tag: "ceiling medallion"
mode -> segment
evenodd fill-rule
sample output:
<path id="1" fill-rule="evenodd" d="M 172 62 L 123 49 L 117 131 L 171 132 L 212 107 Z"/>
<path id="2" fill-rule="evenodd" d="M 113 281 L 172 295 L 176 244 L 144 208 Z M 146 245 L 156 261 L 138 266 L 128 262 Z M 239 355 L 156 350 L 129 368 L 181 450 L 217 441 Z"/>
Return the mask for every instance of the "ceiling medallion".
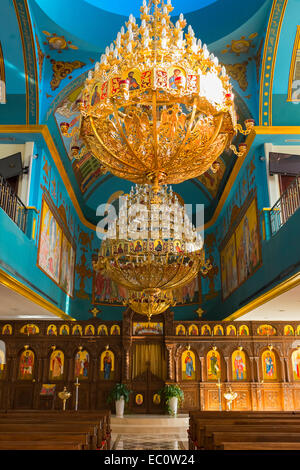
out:
<path id="1" fill-rule="evenodd" d="M 82 100 L 80 104 L 81 114 L 80 136 L 90 150 L 112 174 L 139 184 L 151 184 L 157 193 L 161 184 L 176 184 L 198 176 L 209 170 L 223 151 L 229 147 L 238 130 L 231 82 L 225 69 L 201 41 L 197 39 L 191 26 L 184 35 L 186 21 L 181 13 L 175 25 L 170 21 L 170 13 L 173 9 L 170 1 L 153 0 L 148 3 L 144 0 L 141 9 L 141 22 L 139 27 L 132 14 L 126 24 L 127 30 L 122 27 L 115 40 L 96 63 L 94 71 L 90 71 L 83 90 Z M 253 120 L 248 120 L 245 132 L 249 133 L 254 125 Z M 236 155 L 246 151 L 244 147 L 238 151 L 234 148 Z"/>

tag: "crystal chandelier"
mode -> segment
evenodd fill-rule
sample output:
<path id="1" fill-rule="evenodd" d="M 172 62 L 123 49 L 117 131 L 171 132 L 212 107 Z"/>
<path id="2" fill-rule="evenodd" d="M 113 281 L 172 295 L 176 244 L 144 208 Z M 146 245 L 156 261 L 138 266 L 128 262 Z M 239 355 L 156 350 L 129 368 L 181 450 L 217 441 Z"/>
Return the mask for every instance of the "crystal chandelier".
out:
<path id="1" fill-rule="evenodd" d="M 113 281 L 128 289 L 129 293 L 126 304 L 139 313 L 147 314 L 149 320 L 151 315 L 160 313 L 175 303 L 171 291 L 191 282 L 205 263 L 205 258 L 202 239 L 187 215 L 184 207 L 173 192 L 172 188 L 165 185 L 155 194 L 152 185 L 136 185 L 130 192 L 122 198 L 117 219 L 110 223 L 101 245 L 97 262 L 93 264 L 95 270 L 104 269 Z"/>
<path id="2" fill-rule="evenodd" d="M 170 13 L 173 9 L 170 1 L 153 0 L 148 3 L 144 0 L 141 9 L 141 22 L 139 27 L 134 16 L 130 15 L 126 30 L 122 27 L 115 40 L 101 57 L 101 61 L 96 63 L 94 71 L 90 71 L 86 81 L 80 106 L 81 112 L 80 137 L 108 171 L 117 176 L 139 184 L 151 184 L 157 193 L 161 184 L 179 183 L 198 176 L 211 168 L 216 171 L 214 164 L 225 148 L 236 148 L 229 145 L 239 129 L 248 134 L 255 123 L 251 120 L 246 121 L 246 132 L 237 124 L 231 84 L 225 70 L 208 50 L 206 45 L 196 38 L 192 27 L 184 34 L 186 23 L 182 13 L 174 26 L 170 19 Z M 242 147 L 237 154 L 242 154 L 246 149 Z"/>

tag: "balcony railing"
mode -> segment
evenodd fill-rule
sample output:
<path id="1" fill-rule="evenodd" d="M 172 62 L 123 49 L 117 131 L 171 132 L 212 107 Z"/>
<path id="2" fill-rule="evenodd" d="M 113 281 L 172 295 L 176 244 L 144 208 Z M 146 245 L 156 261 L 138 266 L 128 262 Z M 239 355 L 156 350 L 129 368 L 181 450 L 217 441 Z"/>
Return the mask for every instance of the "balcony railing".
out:
<path id="1" fill-rule="evenodd" d="M 273 236 L 287 221 L 296 211 L 300 206 L 300 178 L 296 178 L 288 187 L 275 204 L 269 212 L 271 236 Z"/>
<path id="2" fill-rule="evenodd" d="M 17 225 L 24 233 L 26 232 L 27 216 L 27 210 L 25 206 L 19 198 L 14 192 L 9 184 L 0 174 L 0 206 L 6 213 Z"/>

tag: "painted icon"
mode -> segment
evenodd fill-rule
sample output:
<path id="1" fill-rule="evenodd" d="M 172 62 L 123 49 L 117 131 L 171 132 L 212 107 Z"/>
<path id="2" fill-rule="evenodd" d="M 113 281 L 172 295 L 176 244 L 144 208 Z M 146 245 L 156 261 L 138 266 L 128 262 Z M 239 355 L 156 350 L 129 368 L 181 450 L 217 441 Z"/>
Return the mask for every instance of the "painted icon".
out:
<path id="1" fill-rule="evenodd" d="M 181 325 L 177 325 L 176 330 L 176 335 L 177 335 L 181 336 L 186 335 L 186 330 L 184 326 L 180 324 Z"/>
<path id="2" fill-rule="evenodd" d="M 75 356 L 74 372 L 75 378 L 86 379 L 88 378 L 89 366 L 89 353 L 85 350 L 81 351 L 78 351 Z"/>
<path id="3" fill-rule="evenodd" d="M 262 357 L 263 378 L 265 380 L 276 380 L 277 378 L 276 362 L 275 355 L 273 351 L 271 351 L 267 350 L 263 352 Z"/>
<path id="4" fill-rule="evenodd" d="M 70 330 L 68 325 L 62 325 L 59 330 L 59 334 L 62 335 L 69 335 Z"/>
<path id="5" fill-rule="evenodd" d="M 294 380 L 300 380 L 300 350 L 298 349 L 292 353 L 292 360 L 293 376 Z"/>
<path id="6" fill-rule="evenodd" d="M 28 380 L 33 378 L 34 362 L 34 354 L 32 350 L 26 349 L 26 350 L 22 352 L 20 359 L 19 372 L 19 378 L 22 380 Z"/>
<path id="7" fill-rule="evenodd" d="M 101 377 L 106 380 L 110 380 L 113 379 L 115 367 L 114 366 L 114 355 L 112 351 L 108 350 L 106 350 L 101 354 L 100 363 L 100 367 Z"/>
<path id="8" fill-rule="evenodd" d="M 64 354 L 63 352 L 59 350 L 54 350 L 56 351 L 53 351 L 50 358 L 49 379 L 52 380 L 60 380 L 63 378 L 64 366 Z"/>
<path id="9" fill-rule="evenodd" d="M 195 355 L 193 351 L 187 350 L 182 353 L 182 380 L 195 380 Z"/>
<path id="10" fill-rule="evenodd" d="M 195 325 L 193 324 L 189 326 L 189 331 L 188 329 L 189 335 L 195 336 L 199 335 L 198 327 Z"/>
<path id="11" fill-rule="evenodd" d="M 246 360 L 245 354 L 242 350 L 237 350 L 233 352 L 232 357 L 232 362 L 233 380 L 245 380 L 247 379 Z"/>
<path id="12" fill-rule="evenodd" d="M 57 334 L 57 329 L 56 325 L 52 325 L 52 324 L 48 326 L 47 331 L 47 335 L 52 336 L 56 336 Z"/>
<path id="13" fill-rule="evenodd" d="M 212 350 L 208 352 L 207 357 L 207 379 L 210 380 L 216 380 L 220 378 L 221 372 L 220 355 L 217 350 Z"/>

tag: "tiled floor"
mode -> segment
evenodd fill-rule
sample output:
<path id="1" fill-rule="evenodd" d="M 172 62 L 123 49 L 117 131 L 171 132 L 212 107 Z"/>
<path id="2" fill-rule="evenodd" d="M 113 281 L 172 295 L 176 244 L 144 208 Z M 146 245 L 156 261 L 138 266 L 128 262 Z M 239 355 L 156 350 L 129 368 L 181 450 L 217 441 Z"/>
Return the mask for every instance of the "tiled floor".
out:
<path id="1" fill-rule="evenodd" d="M 188 449 L 188 440 L 182 440 L 181 436 L 174 434 L 141 434 L 137 435 L 133 434 L 112 434 L 112 450 L 184 450 Z"/>

